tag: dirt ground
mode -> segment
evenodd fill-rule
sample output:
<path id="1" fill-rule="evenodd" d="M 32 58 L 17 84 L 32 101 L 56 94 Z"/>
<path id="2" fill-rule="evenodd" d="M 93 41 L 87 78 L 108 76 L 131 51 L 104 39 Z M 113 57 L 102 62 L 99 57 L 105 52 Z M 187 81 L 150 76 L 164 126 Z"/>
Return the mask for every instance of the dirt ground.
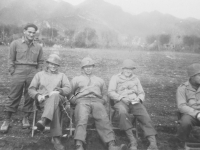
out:
<path id="1" fill-rule="evenodd" d="M 120 50 L 89 49 L 58 49 L 44 48 L 45 57 L 54 52 L 59 53 L 63 62 L 60 70 L 65 73 L 70 79 L 80 73 L 80 60 L 86 56 L 90 56 L 96 60 L 97 62 L 95 73 L 106 81 L 107 85 L 112 75 L 118 73 L 120 70 L 120 64 L 122 63 L 123 59 L 130 58 L 137 62 L 137 68 L 135 73 L 138 75 L 144 88 L 146 95 L 146 99 L 144 104 L 152 119 L 158 134 L 157 138 L 159 150 L 177 150 L 179 147 L 179 143 L 175 141 L 175 137 L 177 126 L 177 119 L 176 112 L 177 110 L 175 102 L 175 93 L 178 86 L 183 82 L 187 80 L 187 76 L 185 70 L 188 65 L 195 62 L 199 62 L 200 58 L 200 54 L 192 54 L 169 52 L 148 52 L 142 51 Z M 43 134 L 38 133 L 33 137 L 31 137 L 31 129 L 21 129 L 21 116 L 22 118 L 21 108 L 23 104 L 23 99 L 22 102 L 17 113 L 12 116 L 12 126 L 7 134 L 0 133 L 0 150 L 54 150 L 47 132 Z M 3 106 L 4 102 L 7 98 L 9 92 L 10 80 L 7 69 L 8 47 L 0 47 L 0 122 L 0 126 L 3 121 L 4 116 L 3 111 Z M 106 148 L 100 139 L 96 131 L 88 131 L 87 142 L 87 150 L 106 150 Z M 139 133 L 138 146 L 139 150 L 147 150 L 148 142 L 143 136 L 141 129 L 139 127 Z M 74 144 L 73 137 L 62 137 L 62 142 L 65 146 L 67 150 L 74 150 Z M 117 144 L 128 143 L 128 140 L 123 131 L 116 131 Z M 68 123 L 67 115 L 65 115 L 64 129 L 67 127 Z M 69 135 L 69 131 L 63 130 L 64 135 Z M 196 129 L 194 133 L 199 132 Z M 32 121 L 32 115 L 30 119 Z"/>

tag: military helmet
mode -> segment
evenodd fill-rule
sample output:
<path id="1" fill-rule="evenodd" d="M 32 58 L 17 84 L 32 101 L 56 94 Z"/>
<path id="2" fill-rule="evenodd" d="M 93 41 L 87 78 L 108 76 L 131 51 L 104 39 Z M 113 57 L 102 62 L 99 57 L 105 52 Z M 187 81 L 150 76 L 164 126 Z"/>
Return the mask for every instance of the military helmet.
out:
<path id="1" fill-rule="evenodd" d="M 94 60 L 93 59 L 89 57 L 86 57 L 82 59 L 81 64 L 81 68 L 86 66 L 95 65 Z"/>
<path id="2" fill-rule="evenodd" d="M 200 64 L 199 63 L 195 63 L 193 64 L 189 66 L 188 65 L 187 72 L 188 76 L 191 77 L 195 75 L 200 73 Z"/>
<path id="3" fill-rule="evenodd" d="M 57 65 L 60 66 L 61 58 L 56 54 L 53 54 L 49 55 L 48 60 L 47 58 L 46 62 L 49 62 Z"/>
<path id="4" fill-rule="evenodd" d="M 127 60 L 124 60 L 122 65 L 122 69 L 125 68 L 132 69 L 136 69 L 136 64 L 132 61 L 134 60 L 129 59 L 125 59 Z"/>

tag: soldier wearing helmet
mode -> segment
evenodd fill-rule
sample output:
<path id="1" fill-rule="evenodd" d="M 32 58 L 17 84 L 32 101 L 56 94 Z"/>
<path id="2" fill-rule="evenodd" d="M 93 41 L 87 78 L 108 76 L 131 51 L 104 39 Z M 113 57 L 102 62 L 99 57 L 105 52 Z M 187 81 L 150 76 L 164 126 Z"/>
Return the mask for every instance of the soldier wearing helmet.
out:
<path id="1" fill-rule="evenodd" d="M 96 128 L 103 142 L 107 144 L 109 150 L 119 150 L 122 148 L 115 146 L 115 136 L 113 131 L 111 125 L 107 112 L 104 105 L 107 103 L 107 91 L 106 86 L 104 80 L 98 77 L 93 74 L 95 64 L 94 60 L 89 57 L 85 57 L 81 62 L 82 75 L 73 78 L 71 83 L 72 87 L 71 98 L 70 102 L 76 105 L 75 110 L 75 114 L 76 128 L 74 138 L 76 142 L 76 150 L 84 150 L 84 146 L 83 145 L 87 142 L 85 141 L 86 135 L 86 130 L 88 118 L 89 114 L 93 114 L 92 115 L 95 120 Z"/>
<path id="2" fill-rule="evenodd" d="M 195 63 L 191 65 L 187 68 L 188 79 L 189 78 L 186 82 L 179 86 L 177 90 L 176 97 L 177 106 L 179 110 L 180 114 L 179 113 L 180 121 L 179 119 L 180 124 L 177 136 L 180 142 L 181 141 L 183 143 L 187 142 L 189 139 L 190 141 L 189 136 L 193 126 L 199 126 L 200 124 L 200 65 L 199 63 Z"/>
<path id="3" fill-rule="evenodd" d="M 53 143 L 56 150 L 63 150 L 65 149 L 63 145 L 61 144 L 60 137 L 62 134 L 61 122 L 60 118 L 61 112 L 59 105 L 59 104 L 64 102 L 65 98 L 64 97 L 68 95 L 71 91 L 71 87 L 69 81 L 67 77 L 64 73 L 59 72 L 60 61 L 61 61 L 60 57 L 56 54 L 51 54 L 46 61 L 47 63 L 47 68 L 43 71 L 37 73 L 34 77 L 29 87 L 28 91 L 30 96 L 36 100 L 39 104 L 39 106 L 44 108 L 41 119 L 36 123 L 37 130 L 42 131 L 44 130 L 46 125 L 50 124 L 50 131 L 52 138 L 52 143 Z"/>
<path id="4" fill-rule="evenodd" d="M 154 128 L 151 121 L 150 117 L 143 104 L 145 98 L 145 94 L 139 79 L 138 78 L 134 73 L 135 68 L 136 70 L 136 65 L 131 59 L 127 59 L 123 61 L 122 67 L 122 71 L 119 73 L 113 76 L 112 77 L 109 83 L 108 94 L 110 98 L 114 103 L 114 109 L 118 112 L 119 116 L 119 126 L 121 130 L 125 130 L 127 136 L 130 142 L 130 145 L 129 150 L 137 150 L 137 143 L 136 139 L 133 134 L 132 129 L 133 128 L 132 121 L 131 115 L 136 117 L 137 121 L 138 119 L 143 130 L 145 135 L 149 141 L 150 143 L 148 150 L 158 150 L 155 136 L 157 133 Z"/>

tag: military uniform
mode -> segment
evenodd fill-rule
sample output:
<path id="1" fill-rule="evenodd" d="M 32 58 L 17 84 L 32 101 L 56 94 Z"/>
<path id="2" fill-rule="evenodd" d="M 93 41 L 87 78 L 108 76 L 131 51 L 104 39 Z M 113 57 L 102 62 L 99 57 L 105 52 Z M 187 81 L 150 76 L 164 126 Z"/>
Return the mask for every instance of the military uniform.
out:
<path id="1" fill-rule="evenodd" d="M 76 150 L 84 150 L 83 145 L 83 143 L 86 143 L 85 139 L 86 137 L 86 131 L 88 119 L 89 115 L 91 114 L 95 121 L 95 124 L 97 131 L 101 138 L 103 142 L 107 144 L 109 150 L 120 150 L 127 147 L 125 145 L 121 145 L 121 147 L 116 146 L 115 143 L 115 135 L 113 129 L 112 131 L 112 127 L 108 114 L 104 105 L 107 103 L 107 91 L 106 86 L 104 80 L 94 75 L 93 74 L 93 69 L 95 65 L 94 61 L 89 57 L 85 57 L 81 62 L 82 75 L 74 77 L 72 80 L 71 84 L 72 88 L 71 97 L 71 103 L 75 104 L 75 122 L 76 126 L 74 138 L 76 142 Z"/>
<path id="2" fill-rule="evenodd" d="M 141 128 L 144 132 L 145 137 L 147 137 L 150 143 L 148 150 L 157 150 L 157 146 L 155 136 L 157 133 L 154 128 L 150 117 L 143 104 L 142 104 L 145 98 L 145 94 L 139 79 L 138 79 L 136 75 L 133 74 L 133 70 L 136 69 L 136 65 L 132 60 L 128 59 L 127 59 L 123 61 L 122 70 L 122 72 L 113 76 L 112 77 L 109 83 L 108 94 L 111 100 L 113 100 L 115 104 L 114 103 L 114 108 L 117 112 L 119 115 L 119 127 L 126 132 L 126 134 L 130 141 L 130 146 L 129 150 L 137 150 L 137 142 L 132 132 L 133 125 L 132 124 L 132 114 L 140 123 Z"/>
<path id="3" fill-rule="evenodd" d="M 121 73 L 118 74 L 113 76 L 110 81 L 109 86 L 108 92 L 109 96 L 115 103 L 114 108 L 119 114 L 119 125 L 120 129 L 125 130 L 127 130 L 133 128 L 131 117 L 131 115 L 135 116 L 139 121 L 144 132 L 145 136 L 156 135 L 156 132 L 152 124 L 152 122 L 145 108 L 142 103 L 144 101 L 145 95 L 144 91 L 138 78 L 134 75 L 130 78 L 129 79 L 125 79 Z M 131 103 L 125 103 L 120 100 L 124 97 L 128 97 L 134 101 Z M 139 98 L 141 102 L 135 101 L 133 100 L 137 97 Z"/>
<path id="4" fill-rule="evenodd" d="M 196 90 L 196 89 L 193 88 L 189 81 L 187 81 L 178 87 L 176 95 L 177 106 L 178 106 L 179 111 L 181 114 L 180 121 L 179 119 L 180 125 L 178 131 L 178 135 L 180 139 L 184 141 L 188 139 L 190 133 L 193 127 L 194 126 L 198 126 L 200 125 L 200 121 L 196 118 L 197 114 L 200 113 L 200 88 Z"/>
<path id="5" fill-rule="evenodd" d="M 5 102 L 5 111 L 14 112 L 16 112 L 22 96 L 22 95 L 24 91 L 24 100 L 25 98 L 23 109 L 24 112 L 32 112 L 33 110 L 33 101 L 28 94 L 28 88 L 33 77 L 41 66 L 43 62 L 43 54 L 42 47 L 37 44 L 33 42 L 32 43 L 28 45 L 25 39 L 23 38 L 15 41 L 11 43 L 9 54 L 9 71 L 11 75 L 11 86 L 9 95 L 9 99 Z"/>
<path id="6" fill-rule="evenodd" d="M 41 107 L 44 107 L 44 110 L 42 114 L 42 118 L 44 118 L 44 117 L 50 120 L 51 121 L 50 126 L 51 137 L 57 136 L 61 136 L 62 134 L 61 120 L 60 119 L 61 113 L 60 106 L 61 108 L 61 103 L 64 103 L 65 101 L 65 96 L 70 93 L 71 89 L 69 81 L 65 74 L 63 73 L 58 72 L 54 74 L 51 73 L 46 70 L 44 71 L 42 71 L 36 74 L 33 79 L 28 90 L 30 95 L 33 99 L 37 99 L 36 98 L 39 94 L 44 95 L 50 95 L 43 103 L 40 104 Z M 55 88 L 60 88 L 62 92 L 60 94 L 56 93 L 51 95 L 50 96 L 51 92 L 54 91 Z"/>
<path id="7" fill-rule="evenodd" d="M 97 130 L 100 136 L 105 143 L 106 143 L 115 139 L 113 130 L 112 130 L 108 115 L 104 105 L 107 101 L 107 90 L 104 81 L 100 78 L 93 75 L 90 78 L 84 75 L 82 75 L 76 77 L 72 79 L 72 94 L 75 95 L 71 100 L 72 103 L 76 104 L 75 112 L 75 116 L 76 128 L 74 138 L 76 140 L 80 140 L 84 142 L 85 142 L 86 135 L 86 131 L 87 123 L 89 115 L 90 113 L 94 117 Z"/>

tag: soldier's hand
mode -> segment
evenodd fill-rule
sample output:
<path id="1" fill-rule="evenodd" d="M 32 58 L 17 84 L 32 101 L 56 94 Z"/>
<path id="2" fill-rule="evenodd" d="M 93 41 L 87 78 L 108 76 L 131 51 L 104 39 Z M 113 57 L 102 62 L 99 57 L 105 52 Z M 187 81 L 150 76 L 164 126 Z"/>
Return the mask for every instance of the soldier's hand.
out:
<path id="1" fill-rule="evenodd" d="M 130 101 L 130 99 L 126 97 L 124 97 L 120 100 L 125 103 L 129 103 Z"/>
<path id="2" fill-rule="evenodd" d="M 43 95 L 38 95 L 38 102 L 40 103 L 45 100 L 45 96 Z"/>
<path id="3" fill-rule="evenodd" d="M 200 113 L 198 113 L 197 118 L 200 122 Z"/>

